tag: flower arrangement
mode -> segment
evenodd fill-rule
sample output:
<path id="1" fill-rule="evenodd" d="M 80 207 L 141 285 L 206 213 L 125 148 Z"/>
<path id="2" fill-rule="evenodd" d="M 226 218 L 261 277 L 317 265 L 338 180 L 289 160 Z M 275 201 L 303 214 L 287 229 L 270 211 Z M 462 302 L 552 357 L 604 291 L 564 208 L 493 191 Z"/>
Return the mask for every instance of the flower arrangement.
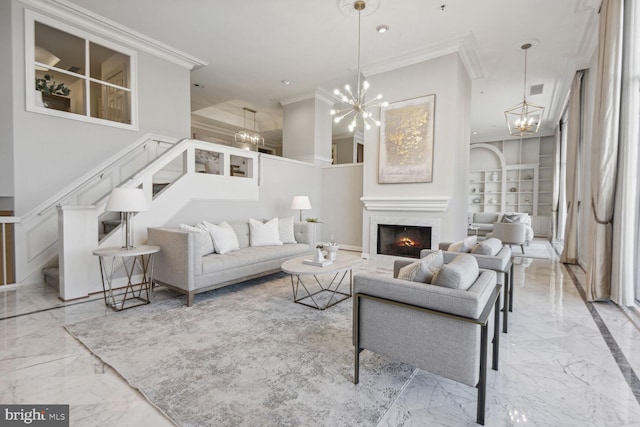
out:
<path id="1" fill-rule="evenodd" d="M 35 82 L 35 87 L 36 91 L 40 91 L 44 94 L 67 96 L 70 94 L 71 90 L 62 83 L 57 83 L 53 80 L 53 76 L 49 74 L 45 74 L 41 79 L 36 77 Z"/>

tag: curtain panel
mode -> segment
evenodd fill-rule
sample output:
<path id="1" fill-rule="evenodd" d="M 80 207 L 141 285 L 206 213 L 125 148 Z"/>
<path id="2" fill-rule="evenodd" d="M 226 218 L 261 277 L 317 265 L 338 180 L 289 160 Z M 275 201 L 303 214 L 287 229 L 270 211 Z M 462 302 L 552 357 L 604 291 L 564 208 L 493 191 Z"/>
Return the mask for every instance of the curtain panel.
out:
<path id="1" fill-rule="evenodd" d="M 593 121 L 592 172 L 590 205 L 592 212 L 589 230 L 590 239 L 588 262 L 587 297 L 590 301 L 611 299 L 611 278 L 614 205 L 618 164 L 619 126 L 621 91 L 623 8 L 623 0 L 602 0 L 599 23 L 598 54 L 596 77 L 595 107 Z"/>
<path id="2" fill-rule="evenodd" d="M 581 189 L 580 180 L 581 173 L 579 169 L 581 161 L 582 121 L 583 107 L 582 92 L 582 84 L 584 71 L 577 71 L 572 84 L 568 105 L 567 135 L 566 172 L 566 205 L 567 213 L 565 227 L 563 251 L 559 260 L 563 263 L 576 264 L 578 260 L 578 225 Z"/>
<path id="3" fill-rule="evenodd" d="M 624 0 L 624 32 L 622 74 L 622 87 L 620 121 L 620 143 L 618 161 L 618 171 L 613 228 L 613 245 L 611 299 L 618 304 L 628 306 L 633 305 L 640 292 L 638 269 L 640 254 L 638 245 L 640 218 L 640 202 L 638 177 L 640 173 L 638 169 L 640 137 L 640 8 L 638 0 Z"/>

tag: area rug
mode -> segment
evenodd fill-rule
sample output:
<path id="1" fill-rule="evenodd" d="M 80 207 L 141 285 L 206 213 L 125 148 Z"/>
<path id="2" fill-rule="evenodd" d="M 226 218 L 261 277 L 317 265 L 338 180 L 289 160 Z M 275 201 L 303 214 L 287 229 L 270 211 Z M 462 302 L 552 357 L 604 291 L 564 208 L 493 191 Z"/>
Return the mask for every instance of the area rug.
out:
<path id="1" fill-rule="evenodd" d="M 66 326 L 67 330 L 99 358 L 114 369 L 153 404 L 180 426 L 373 426 L 382 417 L 412 375 L 413 368 L 365 351 L 361 356 L 360 384 L 353 385 L 352 301 L 348 299 L 322 312 L 293 302 L 289 275 L 278 274 L 198 295 L 194 307 L 186 308 L 184 297 L 174 298 L 116 313 L 109 316 Z"/>

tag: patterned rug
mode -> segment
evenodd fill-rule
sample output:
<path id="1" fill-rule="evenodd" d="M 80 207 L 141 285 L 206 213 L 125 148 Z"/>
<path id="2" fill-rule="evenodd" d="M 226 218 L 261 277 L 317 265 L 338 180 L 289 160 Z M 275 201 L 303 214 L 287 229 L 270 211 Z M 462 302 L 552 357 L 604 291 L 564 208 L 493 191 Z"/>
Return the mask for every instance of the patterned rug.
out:
<path id="1" fill-rule="evenodd" d="M 376 424 L 411 377 L 413 368 L 388 360 L 369 352 L 362 352 L 361 359 L 360 384 L 353 385 L 352 304 L 351 298 L 322 312 L 293 302 L 289 275 L 276 274 L 196 296 L 194 307 L 186 307 L 184 297 L 169 299 L 118 313 L 111 316 L 66 326 L 67 330 L 99 358 L 112 367 L 155 406 L 181 426 L 371 426 Z"/>

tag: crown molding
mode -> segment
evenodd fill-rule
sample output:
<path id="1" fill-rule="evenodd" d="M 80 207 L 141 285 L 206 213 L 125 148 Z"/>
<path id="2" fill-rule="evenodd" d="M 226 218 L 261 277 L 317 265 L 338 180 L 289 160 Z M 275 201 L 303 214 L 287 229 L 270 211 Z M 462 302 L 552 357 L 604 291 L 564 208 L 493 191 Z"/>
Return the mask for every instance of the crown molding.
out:
<path id="1" fill-rule="evenodd" d="M 371 211 L 408 211 L 431 212 L 444 212 L 447 208 L 451 197 L 361 197 L 360 199 L 363 203 L 366 210 Z"/>
<path id="2" fill-rule="evenodd" d="M 380 61 L 361 67 L 361 72 L 367 77 L 409 66 L 454 53 L 459 54 L 471 78 L 475 79 L 483 77 L 484 73 L 478 52 L 477 43 L 472 32 L 464 35 L 452 38 L 426 46 L 426 47 L 407 52 L 401 55 Z"/>
<path id="3" fill-rule="evenodd" d="M 163 59 L 167 61 L 188 69 L 193 70 L 206 66 L 207 62 L 196 57 L 188 54 L 117 23 L 66 0 L 18 0 L 23 4 L 32 8 L 37 11 L 46 13 L 51 16 L 79 26 L 100 35 Z"/>
<path id="4" fill-rule="evenodd" d="M 288 97 L 279 99 L 278 102 L 283 106 L 307 100 L 312 99 L 318 100 L 327 104 L 328 105 L 333 106 L 337 101 L 332 97 L 330 93 L 325 90 L 319 88 L 315 90 L 290 97 Z"/>

